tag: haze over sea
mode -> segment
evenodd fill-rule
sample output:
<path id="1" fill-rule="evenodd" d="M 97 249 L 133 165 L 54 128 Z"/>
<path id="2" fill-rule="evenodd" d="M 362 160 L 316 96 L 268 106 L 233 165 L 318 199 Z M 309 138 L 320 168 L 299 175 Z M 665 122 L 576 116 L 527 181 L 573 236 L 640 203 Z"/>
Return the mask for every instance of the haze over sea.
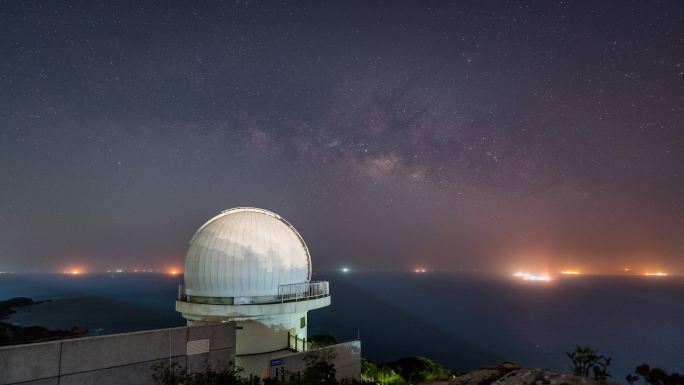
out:
<path id="1" fill-rule="evenodd" d="M 578 344 L 591 346 L 612 357 L 611 373 L 619 381 L 638 364 L 644 362 L 674 371 L 684 371 L 684 280 L 680 277 L 563 277 L 550 282 L 532 282 L 480 275 L 424 273 L 317 273 L 314 278 L 331 282 L 332 306 L 309 313 L 309 334 L 333 333 L 342 341 L 361 335 L 364 356 L 372 360 L 387 361 L 413 355 L 424 355 L 458 372 L 508 360 L 527 366 L 567 370 L 569 361 L 564 355 Z M 24 309 L 8 318 L 12 323 L 65 329 L 76 325 L 89 330 L 91 334 L 104 334 L 184 325 L 184 321 L 173 308 L 178 286 L 183 277 L 157 274 L 127 274 L 73 276 L 57 275 L 0 275 L 0 299 L 21 296 L 54 301 Z"/>

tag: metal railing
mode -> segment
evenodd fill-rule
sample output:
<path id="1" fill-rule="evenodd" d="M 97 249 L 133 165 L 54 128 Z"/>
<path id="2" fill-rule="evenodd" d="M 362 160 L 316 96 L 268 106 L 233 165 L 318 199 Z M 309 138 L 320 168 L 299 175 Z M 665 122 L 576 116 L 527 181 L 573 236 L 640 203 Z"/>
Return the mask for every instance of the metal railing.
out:
<path id="1" fill-rule="evenodd" d="M 278 289 L 278 297 L 282 302 L 291 301 L 296 301 L 302 299 L 310 299 L 312 298 L 329 296 L 329 282 L 325 281 L 313 281 L 294 284 L 280 285 Z"/>
<path id="2" fill-rule="evenodd" d="M 304 338 L 298 338 L 296 334 L 292 334 L 288 332 L 288 348 L 293 351 L 298 352 L 305 352 L 310 350 L 313 348 L 313 344 Z"/>

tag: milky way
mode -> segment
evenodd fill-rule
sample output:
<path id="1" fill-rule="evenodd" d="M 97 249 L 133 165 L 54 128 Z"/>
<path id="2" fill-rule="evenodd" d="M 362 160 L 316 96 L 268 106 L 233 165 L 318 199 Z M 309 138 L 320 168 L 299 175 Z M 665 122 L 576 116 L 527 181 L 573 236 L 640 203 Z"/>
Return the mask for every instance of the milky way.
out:
<path id="1" fill-rule="evenodd" d="M 511 269 L 525 264 L 612 272 L 627 266 L 684 271 L 684 5 L 681 1 L 531 2 L 280 2 L 103 2 L 6 2 L 0 6 L 0 270 L 60 270 L 74 264 L 98 269 L 180 265 L 193 230 L 221 210 L 236 206 L 260 206 L 280 213 L 300 230 L 315 257 L 316 269 L 341 267 L 410 269 L 417 265 L 440 269 Z"/>

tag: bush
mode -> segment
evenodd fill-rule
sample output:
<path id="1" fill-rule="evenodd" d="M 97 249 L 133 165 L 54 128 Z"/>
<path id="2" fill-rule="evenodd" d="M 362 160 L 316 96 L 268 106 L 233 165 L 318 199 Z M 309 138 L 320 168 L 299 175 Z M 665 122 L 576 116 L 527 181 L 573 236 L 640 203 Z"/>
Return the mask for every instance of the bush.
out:
<path id="1" fill-rule="evenodd" d="M 416 384 L 427 381 L 441 381 L 448 380 L 452 373 L 447 369 L 427 358 L 419 356 L 415 357 L 408 357 L 386 364 L 399 374 L 407 384 Z"/>
<path id="2" fill-rule="evenodd" d="M 381 366 L 362 358 L 361 369 L 361 376 L 362 382 L 367 383 L 383 385 L 396 385 L 405 383 L 404 379 L 392 369 L 386 366 Z"/>
<path id="3" fill-rule="evenodd" d="M 153 372 L 152 376 L 156 384 L 163 385 L 179 385 L 184 383 L 187 377 L 187 372 L 181 368 L 180 364 L 176 362 L 172 362 L 162 361 L 164 362 L 155 363 L 152 367 Z"/>
<path id="4" fill-rule="evenodd" d="M 384 385 L 393 385 L 416 384 L 427 381 L 443 381 L 448 380 L 451 376 L 451 372 L 447 369 L 436 363 L 424 357 L 407 357 L 399 360 L 383 364 L 376 364 L 367 360 L 362 360 L 362 381 Z"/>
<path id="5" fill-rule="evenodd" d="M 626 377 L 627 381 L 631 384 L 635 383 L 640 377 L 644 379 L 644 383 L 652 385 L 684 385 L 684 376 L 678 373 L 668 374 L 665 370 L 658 368 L 652 368 L 646 364 L 641 364 L 635 370 L 635 375 L 630 374 Z"/>
<path id="6" fill-rule="evenodd" d="M 604 380 L 612 376 L 606 371 L 612 360 L 610 357 L 599 355 L 597 351 L 587 347 L 577 346 L 575 351 L 573 352 L 566 353 L 572 362 L 571 368 L 574 374 L 580 376 L 589 377 L 590 371 L 593 375 L 593 378 L 597 380 Z"/>
<path id="7" fill-rule="evenodd" d="M 309 336 L 308 341 L 315 347 L 323 347 L 333 345 L 338 343 L 338 342 L 335 336 L 331 334 L 322 334 L 318 335 Z"/>
<path id="8" fill-rule="evenodd" d="M 152 366 L 153 374 L 153 378 L 156 384 L 161 385 L 251 385 L 250 380 L 242 376 L 243 370 L 240 368 L 235 368 L 215 370 L 209 367 L 203 372 L 189 374 L 176 362 L 169 362 L 166 361 L 157 363 Z M 252 378 L 253 383 L 259 383 L 259 378 Z"/>

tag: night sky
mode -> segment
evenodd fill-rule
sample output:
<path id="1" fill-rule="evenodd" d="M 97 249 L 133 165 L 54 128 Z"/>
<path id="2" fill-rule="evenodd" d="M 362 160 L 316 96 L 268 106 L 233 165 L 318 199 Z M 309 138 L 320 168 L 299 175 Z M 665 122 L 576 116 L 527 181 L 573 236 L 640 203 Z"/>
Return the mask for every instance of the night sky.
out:
<path id="1" fill-rule="evenodd" d="M 0 2 L 0 271 L 57 271 L 74 266 L 95 270 L 181 266 L 190 237 L 201 224 L 222 210 L 237 206 L 261 206 L 283 215 L 298 228 L 311 249 L 315 270 L 341 267 L 406 270 L 419 266 L 442 270 L 580 269 L 587 272 L 618 273 L 625 267 L 684 273 L 684 3 L 680 1 L 474 1 L 453 2 L 415 1 L 274 2 L 270 1 L 205 2 L 167 1 Z"/>

